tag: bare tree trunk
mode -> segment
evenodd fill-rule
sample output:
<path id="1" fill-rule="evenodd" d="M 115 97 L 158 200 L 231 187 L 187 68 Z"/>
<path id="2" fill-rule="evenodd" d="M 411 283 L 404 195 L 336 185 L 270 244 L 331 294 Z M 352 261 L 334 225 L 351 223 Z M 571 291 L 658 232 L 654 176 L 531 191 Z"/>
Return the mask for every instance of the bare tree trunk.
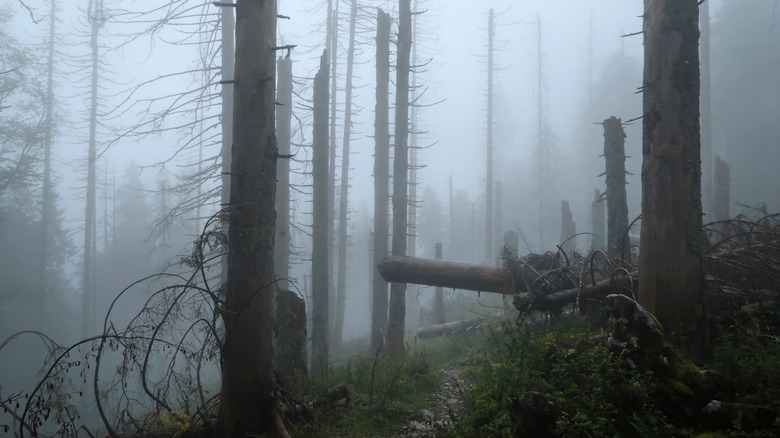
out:
<path id="1" fill-rule="evenodd" d="M 273 251 L 275 230 L 275 200 L 277 149 L 274 131 L 275 97 L 275 64 L 276 2 L 259 2 L 239 0 L 237 4 L 236 42 L 237 48 L 234 91 L 234 119 L 229 217 L 228 252 L 228 269 L 223 316 L 225 331 L 221 358 L 222 378 L 217 429 L 217 435 L 223 437 L 242 437 L 261 434 L 282 435 L 285 431 L 279 424 L 273 401 L 274 380 L 273 367 L 274 287 Z"/>
<path id="2" fill-rule="evenodd" d="M 494 24 L 494 12 L 492 8 L 489 10 L 488 25 L 488 55 L 487 78 L 487 124 L 486 129 L 487 133 L 486 148 L 486 205 L 485 209 L 486 215 L 485 236 L 485 262 L 489 263 L 494 259 L 493 248 L 493 180 L 493 89 L 493 85 L 494 37 L 495 33 Z"/>
<path id="3" fill-rule="evenodd" d="M 684 347 L 705 346 L 696 336 L 702 319 L 703 270 L 702 255 L 704 244 L 701 203 L 699 105 L 698 0 L 645 0 L 644 26 L 643 149 L 642 182 L 642 218 L 639 263 L 639 301 L 646 309 L 655 314 L 668 333 L 675 333 Z"/>
<path id="4" fill-rule="evenodd" d="M 495 207 L 495 215 L 493 220 L 494 226 L 494 237 L 493 235 L 494 242 L 498 242 L 500 250 L 500 242 L 502 242 L 503 236 L 502 228 L 503 228 L 502 220 L 503 212 L 503 202 L 501 181 L 495 181 L 495 195 L 493 203 Z M 493 262 L 499 254 L 493 249 L 494 253 L 491 259 L 487 262 Z"/>
<path id="5" fill-rule="evenodd" d="M 40 288 L 42 296 L 46 296 L 50 287 L 50 273 L 51 255 L 50 251 L 51 237 L 51 230 L 53 222 L 54 210 L 54 197 L 51 173 L 51 154 L 54 132 L 54 123 L 53 119 L 54 107 L 54 49 L 56 6 L 56 0 L 50 0 L 50 16 L 47 69 L 47 85 L 44 104 L 44 160 L 41 211 L 40 259 L 39 274 Z"/>
<path id="6" fill-rule="evenodd" d="M 329 298 L 329 251 L 328 195 L 328 127 L 329 71 L 327 50 L 325 50 L 320 61 L 320 68 L 314 78 L 313 121 L 313 145 L 312 162 L 313 194 L 312 297 L 313 303 L 311 372 L 313 376 L 323 376 L 328 368 Z"/>
<path id="7" fill-rule="evenodd" d="M 701 111 L 701 150 L 702 172 L 702 194 L 703 210 L 705 214 L 713 214 L 713 178 L 711 104 L 710 55 L 710 25 L 709 2 L 705 1 L 700 6 L 701 17 L 700 21 L 701 43 L 700 51 L 701 61 L 701 101 L 700 105 Z"/>
<path id="8" fill-rule="evenodd" d="M 329 20 L 328 33 L 326 40 L 330 73 L 330 101 L 329 124 L 330 131 L 329 140 L 329 160 L 327 201 L 328 220 L 328 259 L 332 261 L 336 258 L 335 244 L 336 226 L 335 208 L 336 204 L 336 151 L 337 129 L 337 99 L 338 95 L 337 74 L 339 40 L 338 42 L 339 30 L 338 26 L 339 12 L 339 0 L 331 0 L 328 5 Z M 328 273 L 329 315 L 335 315 L 335 308 L 336 300 L 334 295 L 336 291 L 334 280 L 334 264 L 329 262 Z M 329 317 L 328 324 L 333 324 Z"/>
<path id="9" fill-rule="evenodd" d="M 408 186 L 408 135 L 409 127 L 408 106 L 411 39 L 411 9 L 410 0 L 399 0 L 399 28 L 397 44 L 396 105 L 395 120 L 395 149 L 393 171 L 393 194 L 392 198 L 393 212 L 392 251 L 393 256 L 405 256 L 407 240 L 408 200 L 407 194 Z M 386 344 L 388 353 L 392 356 L 400 356 L 404 354 L 404 340 L 406 305 L 405 298 L 406 285 L 402 283 L 393 283 L 391 287 Z"/>
<path id="10" fill-rule="evenodd" d="M 725 219 L 730 218 L 730 172 L 728 163 L 720 158 L 720 156 L 715 156 L 714 181 L 714 189 L 715 187 L 713 211 L 716 220 Z"/>
<path id="11" fill-rule="evenodd" d="M 560 240 L 562 248 L 567 255 L 571 255 L 576 249 L 576 241 L 574 237 L 576 234 L 576 225 L 568 201 L 562 201 L 561 206 L 561 233 Z"/>
<path id="12" fill-rule="evenodd" d="M 84 242 L 83 286 L 82 293 L 82 337 L 86 338 L 91 333 L 92 327 L 93 309 L 95 297 L 93 270 L 93 263 L 96 250 L 96 137 L 98 94 L 99 52 L 98 38 L 100 30 L 105 23 L 105 19 L 102 0 L 90 3 L 87 13 L 87 19 L 91 27 L 90 47 L 92 52 L 91 69 L 90 114 L 87 171 Z"/>
<path id="13" fill-rule="evenodd" d="M 389 145 L 390 141 L 389 126 L 389 52 L 391 20 L 389 15 L 380 9 L 377 13 L 376 108 L 375 112 L 374 197 L 374 233 L 373 256 L 373 296 L 371 346 L 374 351 L 378 350 L 383 345 L 384 333 L 387 324 L 388 310 L 388 285 L 379 272 L 377 266 L 388 254 L 389 226 Z"/>
<path id="14" fill-rule="evenodd" d="M 446 322 L 444 306 L 443 287 L 437 286 L 435 290 L 434 305 L 434 310 L 435 320 L 436 324 L 443 324 Z M 442 243 L 437 243 L 435 247 L 435 256 L 436 260 L 442 260 Z"/>
<path id="15" fill-rule="evenodd" d="M 225 208 L 230 204 L 231 182 L 231 159 L 233 143 L 233 119 L 234 97 L 234 87 L 232 83 L 235 77 L 235 46 L 234 42 L 235 26 L 232 7 L 220 7 L 221 35 L 221 77 L 222 81 L 221 98 L 222 102 L 221 115 L 222 134 L 221 151 L 222 170 L 221 181 L 221 207 Z M 222 259 L 222 268 L 221 279 L 224 284 L 227 280 L 227 256 Z M 223 225 L 222 230 L 227 236 L 228 226 L 227 220 Z"/>
<path id="16" fill-rule="evenodd" d="M 626 190 L 625 151 L 625 135 L 621 120 L 613 116 L 603 121 L 604 135 L 604 154 L 606 165 L 607 234 L 607 250 L 612 255 L 625 259 L 629 256 L 628 225 L 628 214 Z"/>
<path id="17" fill-rule="evenodd" d="M 605 194 L 600 193 L 599 189 L 597 187 L 594 191 L 594 198 L 591 205 L 591 251 L 600 250 L 605 248 L 604 238 L 605 236 L 605 208 L 603 200 Z"/>
<path id="18" fill-rule="evenodd" d="M 289 183 L 290 177 L 291 131 L 293 79 L 292 72 L 292 62 L 288 54 L 285 58 L 279 57 L 277 61 L 278 85 L 276 100 L 278 104 L 276 108 L 276 130 L 278 150 L 281 158 L 277 163 L 276 223 L 275 252 L 274 264 L 276 273 L 278 290 L 284 291 L 290 289 L 288 280 L 289 274 L 290 232 L 290 190 Z"/>
<path id="19" fill-rule="evenodd" d="M 352 104 L 352 87 L 355 44 L 355 30 L 357 15 L 357 0 L 352 0 L 351 5 L 349 28 L 349 44 L 348 49 L 345 94 L 345 104 L 344 127 L 342 150 L 341 178 L 339 216 L 338 276 L 337 277 L 335 318 L 333 340 L 335 349 L 340 346 L 343 334 L 346 294 L 347 248 L 348 198 L 349 190 L 349 155 L 350 151 Z"/>

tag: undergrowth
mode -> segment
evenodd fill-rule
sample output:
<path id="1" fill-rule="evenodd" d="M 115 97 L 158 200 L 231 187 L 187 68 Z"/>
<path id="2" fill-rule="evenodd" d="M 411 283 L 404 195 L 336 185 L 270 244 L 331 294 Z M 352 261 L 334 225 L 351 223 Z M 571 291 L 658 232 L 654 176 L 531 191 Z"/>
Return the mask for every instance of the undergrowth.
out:
<path id="1" fill-rule="evenodd" d="M 667 383 L 650 372 L 643 374 L 628 368 L 622 358 L 608 351 L 605 331 L 569 322 L 561 322 L 545 333 L 537 333 L 524 328 L 508 328 L 489 337 L 482 348 L 473 352 L 467 360 L 465 371 L 474 385 L 466 397 L 467 414 L 456 426 L 454 435 L 465 437 L 617 437 L 762 437 L 777 436 L 777 429 L 753 431 L 742 430 L 735 424 L 722 430 L 706 433 L 701 424 L 691 424 L 674 415 L 662 393 Z M 779 320 L 776 313 L 767 321 L 754 321 L 753 328 L 761 327 L 761 336 L 733 326 L 720 328 L 714 340 L 714 357 L 710 368 L 720 371 L 736 392 L 736 401 L 775 408 L 780 408 L 780 351 L 776 328 Z M 531 424 L 518 412 L 528 394 L 543 394 L 542 398 L 556 414 L 548 425 L 539 422 Z"/>

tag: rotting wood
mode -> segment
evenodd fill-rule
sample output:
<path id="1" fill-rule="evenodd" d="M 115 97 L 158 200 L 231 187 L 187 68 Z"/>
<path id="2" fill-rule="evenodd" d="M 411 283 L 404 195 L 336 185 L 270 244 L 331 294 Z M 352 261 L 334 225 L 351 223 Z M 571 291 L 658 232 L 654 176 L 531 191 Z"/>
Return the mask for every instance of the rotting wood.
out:
<path id="1" fill-rule="evenodd" d="M 443 336 L 458 331 L 463 331 L 476 328 L 483 324 L 486 320 L 485 318 L 480 317 L 472 319 L 457 321 L 446 323 L 433 325 L 419 328 L 417 331 L 417 337 L 421 339 L 425 339 Z"/>

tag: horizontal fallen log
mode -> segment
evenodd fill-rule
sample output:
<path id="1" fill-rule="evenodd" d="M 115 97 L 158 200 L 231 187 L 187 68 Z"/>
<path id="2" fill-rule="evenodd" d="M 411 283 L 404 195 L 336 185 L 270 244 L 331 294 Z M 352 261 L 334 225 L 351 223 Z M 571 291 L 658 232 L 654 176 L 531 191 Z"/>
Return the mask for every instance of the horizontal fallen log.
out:
<path id="1" fill-rule="evenodd" d="M 524 264 L 514 268 L 509 273 L 503 266 L 446 261 L 400 256 L 386 257 L 378 266 L 378 271 L 387 282 L 407 283 L 467 290 L 498 293 L 511 295 L 515 292 L 527 290 L 526 285 L 531 283 L 541 274 L 533 268 Z M 545 268 L 542 272 L 547 272 Z"/>
<path id="2" fill-rule="evenodd" d="M 522 312 L 535 311 L 539 311 L 555 313 L 559 313 L 563 307 L 578 300 L 594 300 L 601 301 L 608 295 L 614 293 L 620 293 L 633 290 L 633 283 L 638 278 L 636 273 L 632 273 L 630 277 L 622 276 L 618 278 L 603 280 L 580 287 L 564 290 L 548 294 L 536 293 L 522 293 L 514 295 L 513 302 L 516 309 Z"/>
<path id="3" fill-rule="evenodd" d="M 487 319 L 478 317 L 473 319 L 465 320 L 433 325 L 419 328 L 417 331 L 417 338 L 424 339 L 438 337 L 461 330 L 466 330 L 480 326 Z"/>

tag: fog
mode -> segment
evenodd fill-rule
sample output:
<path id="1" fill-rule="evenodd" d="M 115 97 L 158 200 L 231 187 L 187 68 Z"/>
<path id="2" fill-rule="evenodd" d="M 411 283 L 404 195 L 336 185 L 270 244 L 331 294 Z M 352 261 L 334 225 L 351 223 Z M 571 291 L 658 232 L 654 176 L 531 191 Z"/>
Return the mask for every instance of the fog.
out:
<path id="1" fill-rule="evenodd" d="M 210 2 L 176 0 L 166 9 L 161 1 L 105 2 L 106 21 L 101 30 L 96 139 L 97 147 L 94 283 L 95 297 L 85 325 L 82 303 L 91 67 L 86 0 L 58 2 L 55 22 L 51 162 L 54 215 L 47 241 L 40 238 L 43 198 L 49 4 L 40 0 L 4 0 L 0 2 L 0 314 L 0 342 L 24 329 L 44 332 L 63 345 L 100 333 L 111 301 L 128 286 L 134 285 L 116 304 L 109 320 L 118 327 L 128 322 L 159 289 L 175 282 L 159 277 L 133 284 L 159 272 L 188 277 L 193 270 L 180 260 L 192 254 L 193 242 L 220 207 L 221 160 L 219 8 Z M 416 171 L 412 256 L 434 258 L 434 244 L 443 243 L 444 259 L 497 264 L 502 234 L 510 229 L 521 233 L 520 253 L 554 251 L 561 242 L 560 202 L 569 201 L 579 233 L 591 232 L 590 212 L 594 189 L 604 190 L 603 121 L 613 115 L 624 120 L 626 137 L 629 221 L 640 215 L 642 44 L 642 3 L 617 0 L 447 1 L 415 0 L 414 70 L 412 99 L 416 114 L 412 124 Z M 780 208 L 780 33 L 777 3 L 769 0 L 711 1 L 711 52 L 712 152 L 731 165 L 731 215 L 773 212 Z M 371 311 L 371 236 L 373 225 L 374 44 L 376 8 L 383 8 L 397 20 L 394 1 L 363 1 L 358 15 L 351 132 L 345 339 L 367 347 Z M 277 44 L 296 46 L 289 51 L 295 79 L 293 106 L 291 287 L 305 297 L 311 292 L 311 86 L 325 42 L 326 1 L 280 0 Z M 0 399 L 33 382 L 46 354 L 41 343 L 22 336 L 0 348 Z M 495 192 L 492 254 L 485 254 L 488 16 L 491 7 L 495 14 L 493 159 Z M 336 186 L 340 186 L 347 29 L 350 2 L 340 0 L 339 13 Z M 407 333 L 419 326 L 421 308 L 431 309 L 432 289 L 408 285 Z M 48 248 L 47 284 L 41 285 L 41 246 Z M 448 291 L 448 300 L 478 299 L 476 292 Z M 587 252 L 591 246 L 590 234 L 576 236 L 577 250 Z M 545 171 L 537 167 L 540 141 L 545 152 Z M 208 274 L 219 283 L 218 262 Z M 705 222 L 714 219 L 705 205 Z"/>

